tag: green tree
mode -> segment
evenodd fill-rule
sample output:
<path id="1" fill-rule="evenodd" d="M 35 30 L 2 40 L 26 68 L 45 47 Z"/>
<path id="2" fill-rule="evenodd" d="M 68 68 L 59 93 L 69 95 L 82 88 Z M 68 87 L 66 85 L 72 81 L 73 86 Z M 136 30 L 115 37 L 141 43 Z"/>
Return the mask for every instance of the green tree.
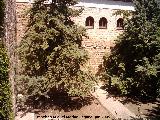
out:
<path id="1" fill-rule="evenodd" d="M 81 44 L 82 39 L 85 35 L 85 31 L 82 27 L 78 27 L 73 21 L 72 18 L 80 14 L 81 10 L 75 10 L 70 7 L 76 4 L 78 2 L 75 0 L 52 0 L 52 4 L 44 4 L 44 0 L 37 0 L 29 12 L 30 18 L 27 31 L 21 43 L 19 50 L 20 59 L 22 64 L 22 71 L 21 76 L 18 83 L 18 92 L 22 94 L 27 97 L 32 96 L 47 96 L 50 90 L 55 90 L 67 92 L 70 95 L 84 96 L 88 94 L 93 84 L 93 79 L 92 75 L 88 73 L 85 69 L 84 65 L 88 58 L 87 54 Z"/>
<path id="2" fill-rule="evenodd" d="M 132 18 L 130 19 L 126 19 L 124 31 L 124 33 L 119 36 L 118 40 L 116 40 L 116 44 L 114 48 L 112 49 L 111 54 L 110 56 L 104 56 L 104 66 L 106 74 L 112 82 L 111 85 L 118 87 L 121 93 L 123 94 L 127 94 L 134 95 L 145 98 L 156 98 L 159 94 L 160 96 L 160 72 L 159 74 L 160 66 L 160 36 L 159 32 L 160 24 L 160 10 L 159 6 L 155 0 L 133 0 L 133 2 L 135 6 L 135 11 L 132 12 Z"/>
<path id="3" fill-rule="evenodd" d="M 2 41 L 0 41 L 0 119 L 3 120 L 11 120 L 12 118 L 12 107 L 11 96 L 12 96 L 10 88 L 10 84 L 8 76 L 8 60 L 6 52 L 4 47 L 2 43 Z"/>
<path id="4" fill-rule="evenodd" d="M 4 45 L 2 41 L 3 37 L 3 26 L 4 10 L 4 4 L 2 0 L 0 0 L 0 19 L 1 17 L 0 26 L 0 120 L 12 120 L 13 117 L 12 110 L 11 95 L 10 84 L 8 76 L 8 62 L 9 62 L 8 60 L 6 51 Z"/>

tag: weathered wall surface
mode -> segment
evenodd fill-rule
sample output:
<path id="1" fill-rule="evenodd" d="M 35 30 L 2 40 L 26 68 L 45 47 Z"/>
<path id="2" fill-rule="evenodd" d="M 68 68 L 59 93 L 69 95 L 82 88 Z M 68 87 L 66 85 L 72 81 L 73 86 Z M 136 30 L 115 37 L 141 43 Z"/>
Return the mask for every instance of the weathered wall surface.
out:
<path id="1" fill-rule="evenodd" d="M 85 22 L 87 17 L 92 16 L 94 19 L 94 29 L 87 29 L 87 33 L 89 37 L 89 40 L 88 38 L 84 38 L 83 43 L 83 45 L 89 53 L 90 59 L 87 64 L 94 73 L 96 73 L 100 64 L 102 64 L 103 60 L 103 56 L 106 51 L 110 52 L 110 46 L 111 48 L 114 44 L 114 40 L 118 37 L 117 36 L 124 31 L 120 30 L 117 30 L 116 26 L 118 18 L 121 18 L 121 16 L 116 16 L 112 14 L 117 10 L 115 10 L 110 8 L 92 7 L 84 7 L 83 5 L 84 10 L 82 14 L 78 17 L 74 18 L 74 20 L 77 24 L 85 27 Z M 27 2 L 23 2 L 19 0 L 21 2 L 17 2 L 16 7 L 18 8 L 16 9 L 17 15 L 17 38 L 18 44 L 24 35 L 26 28 L 27 22 L 27 18 L 25 14 L 29 7 L 31 7 L 31 3 Z M 101 17 L 104 17 L 108 20 L 107 29 L 99 29 L 99 21 Z M 81 8 L 82 6 L 80 8 L 79 4 L 78 6 L 74 6 L 74 8 L 78 9 Z"/>
<path id="2" fill-rule="evenodd" d="M 94 28 L 92 29 L 87 29 L 87 34 L 89 37 L 89 39 L 85 38 L 83 41 L 83 45 L 89 53 L 90 59 L 88 62 L 88 67 L 89 65 L 94 73 L 97 72 L 98 68 L 99 65 L 102 64 L 103 60 L 103 56 L 105 52 L 109 52 L 110 51 L 110 47 L 113 47 L 114 43 L 114 41 L 117 37 L 117 36 L 124 31 L 120 30 L 117 30 L 117 20 L 122 17 L 120 16 L 116 16 L 112 14 L 117 10 L 110 9 L 96 8 L 85 8 L 82 14 L 78 17 L 74 18 L 74 20 L 77 24 L 85 27 L 85 24 L 86 18 L 90 16 L 94 18 Z M 108 22 L 107 25 L 107 29 L 100 29 L 99 26 L 99 21 L 101 17 L 105 17 L 106 18 Z M 77 6 L 76 8 L 78 8 Z"/>
<path id="3" fill-rule="evenodd" d="M 17 2 L 16 5 L 16 12 L 17 26 L 17 39 L 18 45 L 24 35 L 25 31 L 26 31 L 26 27 L 28 23 L 27 11 L 31 6 L 31 4 L 27 2 L 26 3 L 24 2 Z"/>

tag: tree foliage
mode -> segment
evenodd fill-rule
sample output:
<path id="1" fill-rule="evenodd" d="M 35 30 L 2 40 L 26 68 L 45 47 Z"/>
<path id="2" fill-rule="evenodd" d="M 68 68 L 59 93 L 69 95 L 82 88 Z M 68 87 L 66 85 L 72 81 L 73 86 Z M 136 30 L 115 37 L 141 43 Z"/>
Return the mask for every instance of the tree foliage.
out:
<path id="1" fill-rule="evenodd" d="M 84 70 L 85 67 L 83 66 L 88 59 L 87 53 L 81 45 L 82 37 L 85 36 L 85 31 L 82 27 L 78 27 L 73 21 L 72 18 L 80 14 L 81 10 L 73 10 L 70 6 L 74 5 L 78 2 L 75 0 L 52 0 L 52 4 L 43 4 L 45 0 L 37 0 L 29 12 L 30 18 L 28 26 L 28 30 L 27 30 L 19 48 L 19 52 L 20 58 L 22 65 L 22 70 L 21 77 L 19 77 L 18 85 L 18 93 L 22 94 L 28 98 L 31 96 L 47 96 L 50 90 L 57 90 L 66 92 L 70 95 L 84 96 L 88 93 L 93 84 L 93 78 L 91 74 Z"/>
<path id="2" fill-rule="evenodd" d="M 10 89 L 10 84 L 8 76 L 8 60 L 4 46 L 3 45 L 1 40 L 0 43 L 0 119 L 3 120 L 11 120 L 12 118 L 12 110 L 11 95 L 12 95 Z"/>
<path id="3" fill-rule="evenodd" d="M 12 95 L 10 89 L 10 84 L 8 76 L 8 60 L 5 48 L 2 41 L 3 37 L 3 26 L 4 10 L 4 4 L 2 0 L 0 0 L 0 19 L 1 17 L 0 26 L 0 119 L 3 120 L 11 120 L 12 118 L 12 110 L 11 95 Z"/>
<path id="4" fill-rule="evenodd" d="M 116 44 L 111 53 L 108 57 L 107 54 L 104 58 L 104 66 L 106 74 L 111 80 L 113 86 L 115 86 L 119 89 L 122 94 L 127 94 L 134 95 L 145 98 L 155 98 L 160 95 L 160 59 L 160 23 L 160 9 L 156 1 L 154 0 L 144 0 L 138 1 L 140 0 L 134 0 L 135 9 L 136 10 L 132 12 L 132 16 L 131 19 L 126 19 L 124 33 L 120 35 L 116 42 Z"/>

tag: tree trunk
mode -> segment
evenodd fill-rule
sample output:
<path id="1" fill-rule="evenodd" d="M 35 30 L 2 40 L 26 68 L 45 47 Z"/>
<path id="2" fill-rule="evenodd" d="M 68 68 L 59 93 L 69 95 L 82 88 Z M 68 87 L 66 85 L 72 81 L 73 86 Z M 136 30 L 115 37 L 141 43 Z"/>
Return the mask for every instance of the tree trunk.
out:
<path id="1" fill-rule="evenodd" d="M 7 53 L 9 58 L 9 78 L 11 86 L 12 96 L 12 101 L 14 117 L 15 117 L 16 109 L 16 102 L 15 87 L 15 83 L 16 67 L 17 62 L 16 55 L 16 0 L 6 0 L 4 1 L 5 3 L 5 18 L 4 22 L 5 32 L 5 45 L 7 49 Z"/>

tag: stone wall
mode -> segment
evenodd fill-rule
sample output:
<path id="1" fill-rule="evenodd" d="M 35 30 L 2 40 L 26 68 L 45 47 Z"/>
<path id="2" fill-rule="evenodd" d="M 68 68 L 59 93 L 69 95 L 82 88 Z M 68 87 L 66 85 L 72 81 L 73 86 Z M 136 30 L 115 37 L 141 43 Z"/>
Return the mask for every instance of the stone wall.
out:
<path id="1" fill-rule="evenodd" d="M 27 12 L 31 6 L 31 4 L 27 2 L 26 3 L 24 2 L 17 2 L 16 5 L 16 12 L 17 26 L 17 39 L 18 45 L 24 35 L 25 31 L 26 31 L 27 27 L 26 27 L 28 23 L 28 17 Z"/>
<path id="2" fill-rule="evenodd" d="M 111 47 L 114 45 L 114 41 L 121 32 L 122 34 L 122 30 L 117 30 L 116 25 L 116 20 L 122 16 L 116 16 L 112 14 L 117 10 L 110 9 L 96 8 L 86 8 L 85 6 L 83 13 L 78 17 L 74 18 L 74 20 L 77 24 L 85 27 L 85 22 L 87 17 L 92 16 L 94 19 L 94 29 L 87 29 L 87 35 L 89 36 L 89 40 L 88 38 L 84 38 L 83 43 L 83 45 L 89 53 L 90 59 L 87 64 L 94 73 L 96 73 L 100 64 L 102 64 L 103 60 L 104 59 L 102 59 L 105 52 L 109 52 Z M 31 3 L 25 2 L 17 2 L 16 8 L 17 16 L 17 39 L 18 43 L 20 42 L 26 30 L 26 26 L 28 21 L 26 14 L 27 11 L 30 6 L 31 8 Z M 99 29 L 99 21 L 101 17 L 104 17 L 108 20 L 107 29 Z M 74 8 L 79 9 L 80 7 L 76 6 L 78 7 L 74 7 Z"/>
<path id="3" fill-rule="evenodd" d="M 117 20 L 123 16 L 117 16 L 112 14 L 117 10 L 110 9 L 96 8 L 84 8 L 84 10 L 82 14 L 78 17 L 74 18 L 74 20 L 77 24 L 82 26 L 85 27 L 85 24 L 86 18 L 90 16 L 94 18 L 94 28 L 92 29 L 87 29 L 87 34 L 89 37 L 89 39 L 85 38 L 83 41 L 83 45 L 89 53 L 90 59 L 88 62 L 88 66 L 90 66 L 92 71 L 95 73 L 98 71 L 98 66 L 100 66 L 102 64 L 103 60 L 103 56 L 105 52 L 110 52 L 110 47 L 113 47 L 114 45 L 114 41 L 117 37 L 119 34 L 123 32 L 123 30 L 118 30 L 117 27 Z M 108 22 L 107 25 L 107 29 L 100 29 L 99 26 L 99 21 L 101 17 L 105 17 L 106 18 Z M 80 7 L 76 7 L 77 10 Z"/>

